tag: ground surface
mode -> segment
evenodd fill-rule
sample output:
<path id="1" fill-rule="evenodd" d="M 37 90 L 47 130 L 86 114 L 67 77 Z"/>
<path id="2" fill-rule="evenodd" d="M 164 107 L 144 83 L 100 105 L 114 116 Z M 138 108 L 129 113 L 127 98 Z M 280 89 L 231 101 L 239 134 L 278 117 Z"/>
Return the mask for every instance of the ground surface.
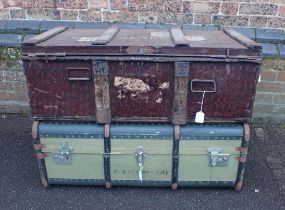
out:
<path id="1" fill-rule="evenodd" d="M 29 119 L 25 117 L 7 116 L 0 116 L 0 210 L 13 209 L 199 209 L 285 209 L 285 127 L 278 125 L 271 125 L 257 124 L 253 125 L 250 153 L 245 176 L 245 184 L 243 192 L 239 193 L 229 189 L 186 188 L 180 189 L 174 192 L 167 188 L 144 188 L 114 187 L 110 190 L 107 190 L 103 187 L 53 186 L 47 189 L 43 188 L 40 183 L 36 160 L 33 154 L 31 135 L 31 123 Z"/>

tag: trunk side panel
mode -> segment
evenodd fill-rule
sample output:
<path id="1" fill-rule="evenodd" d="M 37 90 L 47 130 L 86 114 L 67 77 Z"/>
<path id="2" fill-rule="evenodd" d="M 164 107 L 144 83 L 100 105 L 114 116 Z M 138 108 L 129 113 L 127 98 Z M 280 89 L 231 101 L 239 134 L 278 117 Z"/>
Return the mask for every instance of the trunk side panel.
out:
<path id="1" fill-rule="evenodd" d="M 67 78 L 67 68 L 84 69 L 85 72 L 89 67 L 92 76 L 92 67 L 91 62 L 71 61 L 51 61 L 47 62 L 43 61 L 32 61 L 25 65 L 27 69 L 26 68 L 27 83 L 32 111 L 32 116 L 41 116 L 50 117 L 54 116 L 58 117 L 67 116 L 95 116 L 95 110 L 94 87 L 92 79 L 85 81 L 69 81 Z M 76 74 L 72 76 L 77 76 Z"/>
<path id="2" fill-rule="evenodd" d="M 170 118 L 171 114 L 173 93 L 173 64 L 168 62 L 164 63 L 154 62 L 110 62 L 110 73 L 111 97 L 112 117 L 115 119 L 119 117 L 165 117 Z"/>
<path id="3" fill-rule="evenodd" d="M 233 119 L 244 118 L 250 119 L 252 114 L 252 110 L 255 94 L 258 70 L 256 64 L 244 63 L 212 63 L 192 62 L 190 66 L 189 83 L 189 88 L 192 79 L 207 80 L 214 80 L 216 83 L 216 93 L 205 93 L 203 111 L 205 114 L 205 120 L 221 119 L 226 122 L 229 118 Z M 200 103 L 202 99 L 202 93 L 195 93 L 190 90 L 188 96 L 188 118 L 190 121 L 194 120 L 196 112 L 200 111 Z"/>

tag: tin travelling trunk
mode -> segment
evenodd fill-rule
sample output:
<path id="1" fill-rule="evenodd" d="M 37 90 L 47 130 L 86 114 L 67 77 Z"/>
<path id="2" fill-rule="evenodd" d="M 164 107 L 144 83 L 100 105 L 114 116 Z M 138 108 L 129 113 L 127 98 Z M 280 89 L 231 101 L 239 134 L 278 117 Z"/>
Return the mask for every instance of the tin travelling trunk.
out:
<path id="1" fill-rule="evenodd" d="M 260 45 L 233 30 L 215 31 L 182 30 L 175 28 L 167 29 L 121 29 L 114 27 L 107 29 L 68 29 L 64 27 L 58 27 L 37 36 L 23 43 L 22 48 L 22 57 L 30 99 L 32 117 L 36 120 L 70 120 L 77 121 L 86 120 L 102 123 L 134 121 L 141 122 L 169 122 L 176 125 L 182 125 L 194 121 L 196 113 L 201 110 L 205 113 L 205 122 L 237 122 L 246 123 L 250 122 L 255 95 L 256 85 L 260 71 L 261 55 L 261 49 Z M 201 107 L 202 97 L 204 102 Z"/>
<path id="2" fill-rule="evenodd" d="M 183 126 L 168 124 L 129 124 L 125 123 L 100 125 L 95 123 L 53 122 L 40 122 L 36 121 L 33 125 L 33 131 L 34 147 L 36 151 L 42 182 L 44 186 L 56 184 L 85 185 L 105 185 L 109 189 L 112 185 L 129 186 L 171 186 L 173 190 L 180 186 L 233 187 L 240 191 L 242 184 L 249 139 L 249 126 L 237 123 L 209 124 L 188 124 Z"/>

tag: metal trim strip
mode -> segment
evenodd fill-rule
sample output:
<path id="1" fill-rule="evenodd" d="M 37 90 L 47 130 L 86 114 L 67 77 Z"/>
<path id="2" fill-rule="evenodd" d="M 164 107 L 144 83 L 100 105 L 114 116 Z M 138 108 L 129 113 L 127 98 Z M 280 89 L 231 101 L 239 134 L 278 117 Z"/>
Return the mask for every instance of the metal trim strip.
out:
<path id="1" fill-rule="evenodd" d="M 104 184 L 104 180 L 98 179 L 69 179 L 53 178 L 49 178 L 48 181 L 50 185 L 59 185 L 57 184 L 64 185 L 102 185 Z"/>
<path id="2" fill-rule="evenodd" d="M 178 181 L 178 186 L 182 186 L 197 187 L 234 187 L 235 185 L 235 181 Z"/>

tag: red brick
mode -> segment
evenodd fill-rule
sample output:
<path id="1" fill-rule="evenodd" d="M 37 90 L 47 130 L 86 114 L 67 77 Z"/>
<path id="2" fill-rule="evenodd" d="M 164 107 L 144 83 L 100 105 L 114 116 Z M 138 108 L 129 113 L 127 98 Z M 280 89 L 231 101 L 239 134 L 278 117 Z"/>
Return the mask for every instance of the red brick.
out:
<path id="1" fill-rule="evenodd" d="M 273 94 L 269 94 L 261 93 L 258 92 L 256 95 L 255 99 L 255 103 L 261 104 L 265 103 L 270 104 L 272 104 L 273 98 Z"/>
<path id="2" fill-rule="evenodd" d="M 279 18 L 271 17 L 273 18 L 268 18 L 268 27 L 277 28 L 285 28 L 285 18 Z"/>
<path id="3" fill-rule="evenodd" d="M 83 10 L 79 11 L 79 19 L 83 21 L 95 21 L 99 22 L 102 21 L 102 12 L 94 9 L 90 9 L 86 10 Z"/>
<path id="4" fill-rule="evenodd" d="M 127 10 L 128 8 L 128 3 L 127 5 L 126 0 L 110 0 L 110 5 L 112 10 Z"/>
<path id="5" fill-rule="evenodd" d="M 218 14 L 219 12 L 220 6 L 220 2 L 200 2 L 184 1 L 183 4 L 183 12 L 198 13 Z"/>
<path id="6" fill-rule="evenodd" d="M 95 9 L 100 9 L 109 8 L 110 4 L 109 6 L 108 0 L 89 0 L 90 8 Z"/>
<path id="7" fill-rule="evenodd" d="M 138 17 L 138 22 L 145 23 L 156 23 L 157 21 L 157 13 L 155 12 L 139 12 Z"/>
<path id="8" fill-rule="evenodd" d="M 3 0 L 2 3 L 4 8 L 9 7 L 22 7 L 22 0 Z"/>
<path id="9" fill-rule="evenodd" d="M 88 4 L 87 0 L 58 0 L 57 5 L 57 7 L 61 8 L 72 9 L 86 9 L 88 8 Z"/>
<path id="10" fill-rule="evenodd" d="M 5 90 L 10 91 L 14 91 L 15 87 L 15 82 L 10 82 L 6 81 L 8 82 L 4 81 L 0 81 L 0 90 L 3 91 Z"/>
<path id="11" fill-rule="evenodd" d="M 278 15 L 281 16 L 285 16 L 285 6 L 280 6 L 279 8 Z"/>
<path id="12" fill-rule="evenodd" d="M 285 83 L 275 82 L 261 82 L 257 84 L 259 85 L 258 86 L 257 90 L 260 92 L 277 93 L 284 93 L 285 91 Z"/>
<path id="13" fill-rule="evenodd" d="M 270 0 L 271 3 L 281 4 L 285 4 L 285 0 Z"/>
<path id="14" fill-rule="evenodd" d="M 1 19 L 5 19 L 5 20 L 9 19 L 9 13 L 8 9 L 0 9 L 0 15 Z"/>
<path id="15" fill-rule="evenodd" d="M 27 19 L 32 19 L 49 20 L 59 20 L 61 19 L 60 10 L 52 9 L 28 9 L 27 12 Z"/>
<path id="16" fill-rule="evenodd" d="M 280 94 L 275 94 L 273 97 L 273 102 L 274 104 L 285 105 L 285 94 L 282 94 L 278 93 Z"/>
<path id="17" fill-rule="evenodd" d="M 61 10 L 61 19 L 64 20 L 77 20 L 78 18 L 79 13 L 78 10 Z"/>
<path id="18" fill-rule="evenodd" d="M 103 12 L 103 15 L 104 21 L 111 22 L 137 22 L 138 20 L 138 12 L 133 11 L 129 11 L 113 12 L 105 11 L 107 12 Z"/>
<path id="19" fill-rule="evenodd" d="M 5 105 L 1 105 L 0 108 L 0 113 L 15 113 L 28 114 L 29 112 L 29 106 L 24 104 L 25 105 L 20 105 L 22 106 L 15 104 L 13 105 L 8 105 L 10 106 Z"/>
<path id="20" fill-rule="evenodd" d="M 56 6 L 55 1 L 53 0 L 23 0 L 22 3 L 22 7 L 25 8 L 55 8 Z"/>
<path id="21" fill-rule="evenodd" d="M 238 9 L 238 4 L 234 3 L 222 3 L 221 7 L 221 11 L 223 14 L 234 15 L 237 13 Z"/>
<path id="22" fill-rule="evenodd" d="M 12 9 L 14 10 L 10 10 L 10 13 L 11 19 L 26 19 L 26 15 L 24 10 L 22 9 Z"/>
<path id="23" fill-rule="evenodd" d="M 285 106 L 276 105 L 262 104 L 255 104 L 254 109 L 255 115 L 256 113 L 265 114 L 284 114 L 285 112 Z"/>
<path id="24" fill-rule="evenodd" d="M 10 92 L 0 92 L 0 100 L 9 101 L 28 101 L 28 97 L 27 94 L 22 94 Z"/>
<path id="25" fill-rule="evenodd" d="M 172 0 L 163 0 L 162 3 L 163 11 L 168 12 L 182 12 L 182 1 Z"/>
<path id="26" fill-rule="evenodd" d="M 17 82 L 15 85 L 15 92 L 19 93 L 20 94 L 27 94 L 27 88 L 26 83 L 22 82 Z"/>
<path id="27" fill-rule="evenodd" d="M 277 73 L 277 71 L 262 71 L 261 76 L 261 80 L 266 81 L 275 81 Z"/>
<path id="28" fill-rule="evenodd" d="M 283 71 L 281 72 L 280 70 L 277 74 L 277 81 L 280 81 L 285 82 L 285 72 Z"/>
<path id="29" fill-rule="evenodd" d="M 163 11 L 163 0 L 154 1 L 152 0 L 128 0 L 129 5 L 129 10 L 134 11 Z"/>
<path id="30" fill-rule="evenodd" d="M 182 1 L 172 0 L 155 0 L 157 1 L 149 0 L 143 0 L 145 1 L 139 0 L 128 0 L 129 4 L 129 8 L 130 10 L 139 11 L 153 11 L 157 12 L 161 11 L 170 12 L 181 12 L 182 10 Z"/>
<path id="31" fill-rule="evenodd" d="M 255 16 L 251 16 L 250 19 L 250 26 L 253 27 L 266 27 L 267 22 L 268 18 L 266 17 Z"/>
<path id="32" fill-rule="evenodd" d="M 209 14 L 194 14 L 194 24 L 202 24 L 204 25 L 211 24 L 211 15 Z"/>
<path id="33" fill-rule="evenodd" d="M 240 5 L 239 14 L 243 14 L 256 15 L 258 14 L 263 15 L 276 15 L 277 13 L 278 6 L 274 4 L 259 4 L 253 3 L 255 4 L 242 4 Z"/>
<path id="34" fill-rule="evenodd" d="M 215 24 L 229 26 L 246 26 L 248 25 L 249 17 L 245 16 L 234 16 L 218 15 L 214 15 L 212 19 L 212 23 Z"/>
<path id="35" fill-rule="evenodd" d="M 157 22 L 160 23 L 186 23 L 191 24 L 193 19 L 192 14 L 188 13 L 183 13 L 165 12 L 160 12 L 158 13 Z"/>

